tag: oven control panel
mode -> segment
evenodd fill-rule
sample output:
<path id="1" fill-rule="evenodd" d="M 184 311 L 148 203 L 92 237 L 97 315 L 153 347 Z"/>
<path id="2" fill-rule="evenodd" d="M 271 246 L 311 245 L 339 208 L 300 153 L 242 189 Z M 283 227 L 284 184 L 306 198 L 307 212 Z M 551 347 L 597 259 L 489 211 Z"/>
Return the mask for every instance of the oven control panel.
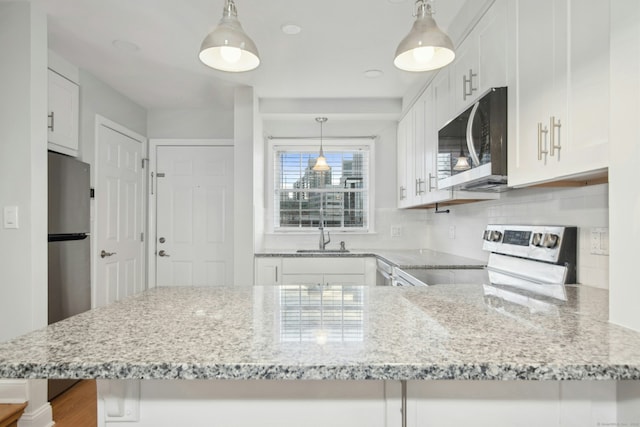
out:
<path id="1" fill-rule="evenodd" d="M 510 225 L 488 225 L 483 235 L 483 249 L 491 252 L 558 264 L 575 263 L 577 238 L 577 227 L 554 226 Z"/>

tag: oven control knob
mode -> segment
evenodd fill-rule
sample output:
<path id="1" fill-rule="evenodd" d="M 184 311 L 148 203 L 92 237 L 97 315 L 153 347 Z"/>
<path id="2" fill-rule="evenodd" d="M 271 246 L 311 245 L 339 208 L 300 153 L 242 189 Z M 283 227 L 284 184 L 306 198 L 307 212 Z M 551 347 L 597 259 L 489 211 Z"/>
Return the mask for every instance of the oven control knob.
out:
<path id="1" fill-rule="evenodd" d="M 492 230 L 490 235 L 489 238 L 490 241 L 494 242 L 498 242 L 500 241 L 502 237 L 502 233 L 500 231 L 494 230 Z"/>
<path id="2" fill-rule="evenodd" d="M 548 233 L 544 235 L 542 246 L 543 246 L 550 249 L 555 248 L 558 244 L 559 240 L 559 236 L 555 234 Z"/>
<path id="3" fill-rule="evenodd" d="M 490 241 L 490 237 L 492 232 L 491 230 L 485 230 L 483 234 L 483 239 L 486 241 Z"/>
<path id="4" fill-rule="evenodd" d="M 540 247 L 542 244 L 542 233 L 534 233 L 532 239 L 532 244 L 533 246 Z"/>

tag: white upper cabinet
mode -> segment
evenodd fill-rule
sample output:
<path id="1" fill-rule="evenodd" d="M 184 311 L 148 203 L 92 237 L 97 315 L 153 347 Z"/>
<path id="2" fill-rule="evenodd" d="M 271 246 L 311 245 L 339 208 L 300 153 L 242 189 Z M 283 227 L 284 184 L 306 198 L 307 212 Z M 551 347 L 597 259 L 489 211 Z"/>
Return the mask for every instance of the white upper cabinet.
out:
<path id="1" fill-rule="evenodd" d="M 79 89 L 78 85 L 62 76 L 54 71 L 48 70 L 48 149 L 68 155 L 78 156 L 79 138 L 78 132 L 79 126 Z"/>
<path id="2" fill-rule="evenodd" d="M 399 123 L 397 131 L 397 184 L 398 188 L 397 199 L 397 205 L 401 208 L 410 206 L 411 202 L 409 196 L 410 186 L 409 181 L 413 173 L 412 168 L 413 163 L 411 154 L 413 149 L 411 140 L 410 142 L 408 137 L 412 136 L 413 128 L 412 114 L 408 113 Z"/>
<path id="3" fill-rule="evenodd" d="M 455 115 L 463 111 L 483 94 L 491 88 L 505 86 L 507 82 L 507 20 L 506 0 L 496 0 L 493 5 L 489 8 L 467 37 L 456 50 L 456 59 L 449 71 L 453 89 L 452 94 L 453 111 Z"/>
<path id="4" fill-rule="evenodd" d="M 606 168 L 608 163 L 609 57 L 609 2 L 592 0 L 573 2 L 566 0 L 544 0 L 540 1 L 516 0 L 510 13 L 515 24 L 509 37 L 515 64 L 510 73 L 509 98 L 510 131 L 509 136 L 509 186 L 521 186 L 572 177 Z"/>

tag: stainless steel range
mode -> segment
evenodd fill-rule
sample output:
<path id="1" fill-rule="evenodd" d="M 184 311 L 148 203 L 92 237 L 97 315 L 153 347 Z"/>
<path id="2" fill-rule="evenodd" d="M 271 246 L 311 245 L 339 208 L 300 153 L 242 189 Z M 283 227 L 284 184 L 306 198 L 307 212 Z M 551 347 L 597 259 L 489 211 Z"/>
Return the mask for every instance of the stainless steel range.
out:
<path id="1" fill-rule="evenodd" d="M 483 240 L 483 249 L 490 252 L 487 267 L 483 269 L 406 269 L 401 272 L 417 281 L 404 281 L 414 285 L 421 283 L 426 285 L 447 284 L 486 284 L 516 287 L 538 294 L 566 300 L 565 284 L 576 283 L 577 228 L 564 226 L 510 225 L 488 225 L 482 236 Z"/>

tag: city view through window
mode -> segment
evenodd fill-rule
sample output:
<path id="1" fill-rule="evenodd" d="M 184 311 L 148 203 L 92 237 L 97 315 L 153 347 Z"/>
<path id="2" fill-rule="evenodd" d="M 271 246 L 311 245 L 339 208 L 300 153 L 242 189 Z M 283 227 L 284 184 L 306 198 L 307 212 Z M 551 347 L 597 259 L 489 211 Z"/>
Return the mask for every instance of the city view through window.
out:
<path id="1" fill-rule="evenodd" d="M 335 229 L 366 229 L 368 225 L 368 150 L 330 150 L 325 149 L 325 156 L 330 167 L 330 171 L 320 172 L 312 170 L 317 158 L 317 152 L 285 151 L 277 151 L 275 158 L 276 164 L 276 182 L 275 209 L 276 227 L 287 229 L 320 227 L 321 213 L 324 227 Z"/>

